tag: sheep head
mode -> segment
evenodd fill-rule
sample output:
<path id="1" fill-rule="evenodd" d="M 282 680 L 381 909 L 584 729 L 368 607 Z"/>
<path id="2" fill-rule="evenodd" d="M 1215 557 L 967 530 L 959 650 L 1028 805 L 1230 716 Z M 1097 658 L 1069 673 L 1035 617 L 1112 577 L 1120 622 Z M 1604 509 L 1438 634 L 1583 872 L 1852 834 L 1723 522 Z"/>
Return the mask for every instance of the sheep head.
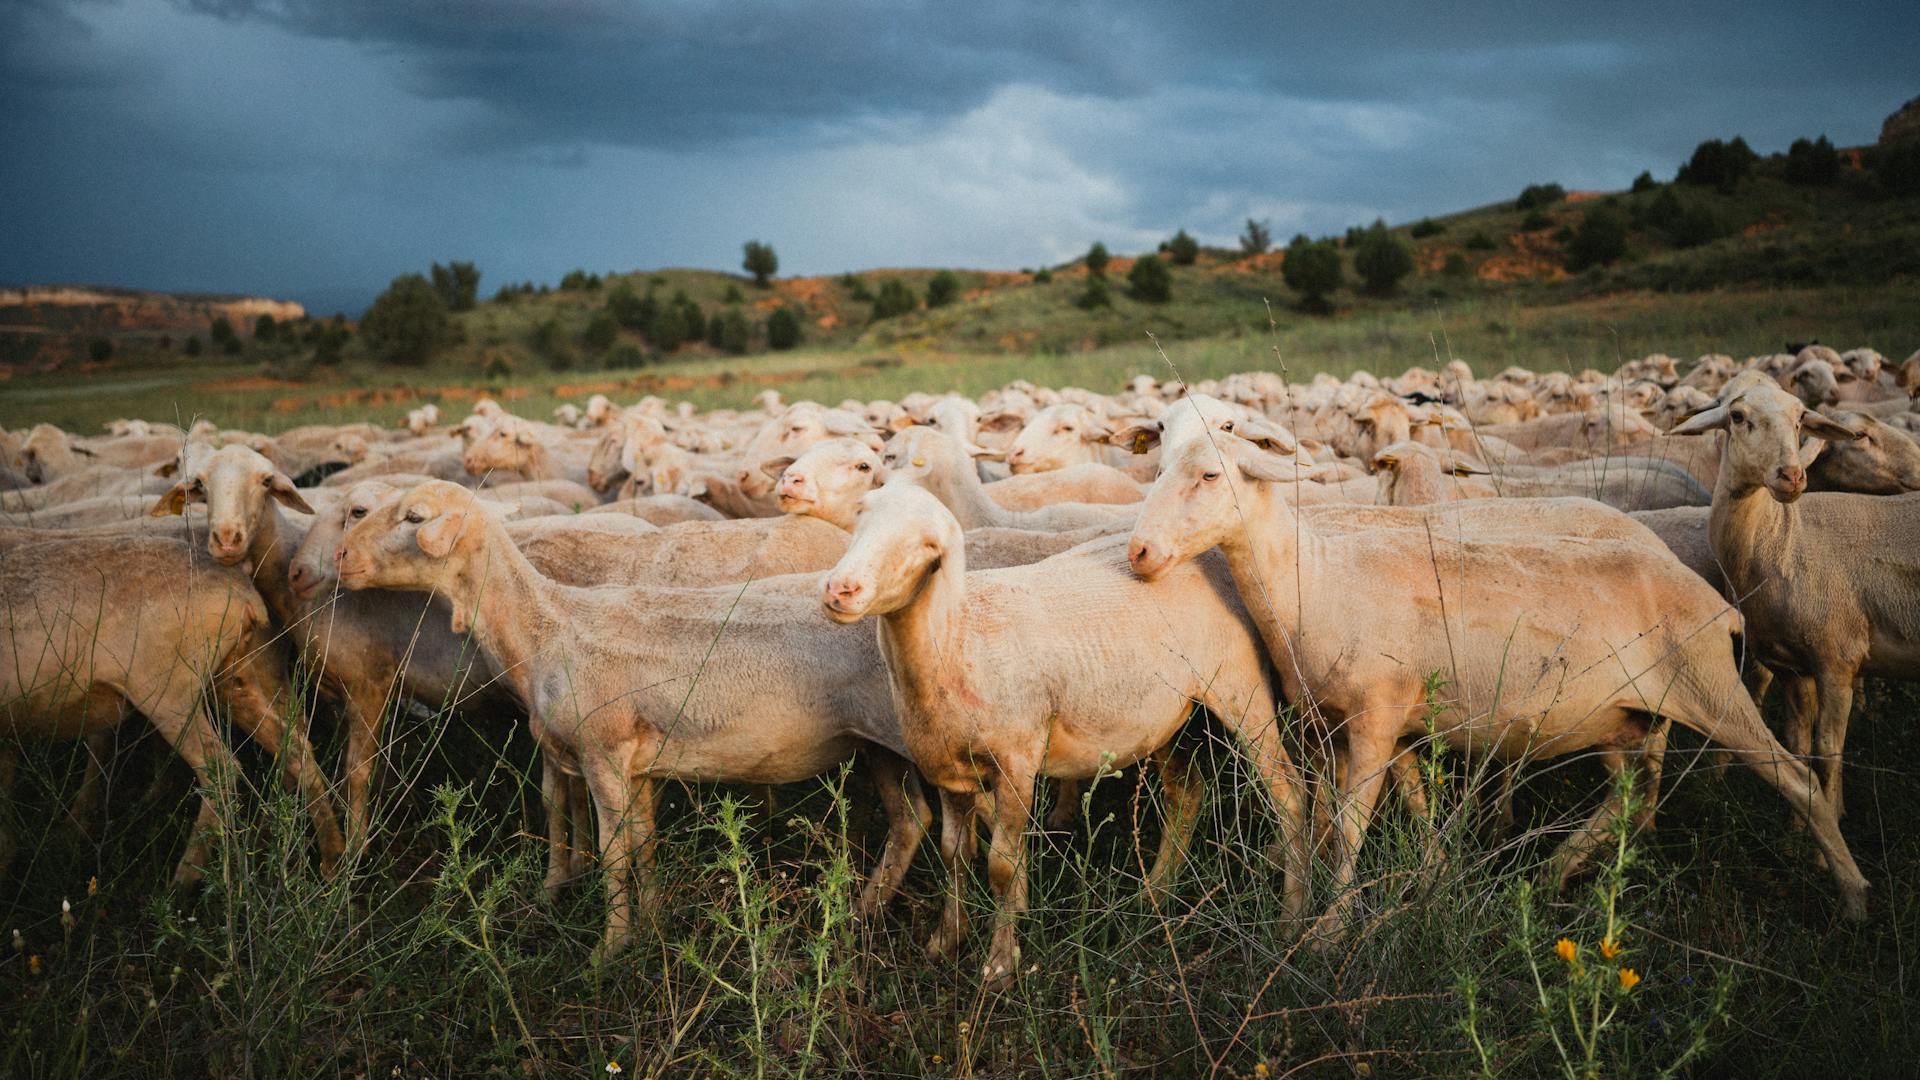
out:
<path id="1" fill-rule="evenodd" d="M 256 450 L 234 443 L 211 451 L 202 444 L 190 444 L 182 450 L 176 483 L 164 493 L 150 513 L 155 517 L 182 514 L 187 502 L 202 503 L 208 507 L 208 554 L 221 565 L 236 565 L 246 559 L 269 533 L 269 499 L 300 513 L 316 513 L 300 494 L 292 481 Z"/>
<path id="2" fill-rule="evenodd" d="M 889 483 L 862 498 L 853 538 L 846 553 L 823 580 L 821 601 L 825 616 L 843 625 L 871 615 L 884 615 L 902 609 L 917 596 L 931 573 L 949 559 L 964 559 L 964 535 L 952 513 L 929 492 L 907 483 Z"/>
<path id="3" fill-rule="evenodd" d="M 1850 440 L 1860 438 L 1860 433 L 1808 409 L 1798 398 L 1769 382 L 1744 389 L 1724 402 L 1696 415 L 1673 429 L 1675 435 L 1696 434 L 1719 428 L 1728 432 L 1719 482 L 1737 497 L 1763 486 L 1782 504 L 1793 503 L 1806 489 L 1807 481 L 1801 446 L 1802 436 L 1828 440 Z"/>

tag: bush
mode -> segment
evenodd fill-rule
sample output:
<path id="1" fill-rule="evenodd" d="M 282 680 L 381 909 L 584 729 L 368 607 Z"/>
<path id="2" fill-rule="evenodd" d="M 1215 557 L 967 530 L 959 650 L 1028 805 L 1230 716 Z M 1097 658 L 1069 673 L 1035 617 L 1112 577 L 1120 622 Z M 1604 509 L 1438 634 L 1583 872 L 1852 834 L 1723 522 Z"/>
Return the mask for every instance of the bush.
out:
<path id="1" fill-rule="evenodd" d="M 224 349 L 228 344 L 237 342 L 236 333 L 232 324 L 225 316 L 217 316 L 211 322 L 209 328 L 209 342 L 216 347 Z"/>
<path id="2" fill-rule="evenodd" d="M 1306 307 L 1320 309 L 1326 308 L 1326 297 L 1342 284 L 1343 274 L 1339 252 L 1330 241 L 1313 241 L 1302 235 L 1297 235 L 1287 248 L 1283 269 L 1283 277 L 1288 287 L 1300 294 Z"/>
<path id="3" fill-rule="evenodd" d="M 1383 222 L 1376 222 L 1374 226 L 1365 231 L 1355 251 L 1354 266 L 1370 291 L 1380 295 L 1390 294 L 1401 280 L 1413 272 L 1414 262 L 1407 244 L 1386 228 Z"/>
<path id="4" fill-rule="evenodd" d="M 279 327 L 276 321 L 270 314 L 263 314 L 256 319 L 254 326 L 254 336 L 257 341 L 266 342 L 271 342 L 275 340 L 278 334 Z"/>
<path id="5" fill-rule="evenodd" d="M 1181 229 L 1166 243 L 1166 251 L 1170 260 L 1174 265 L 1185 266 L 1193 265 L 1196 261 L 1199 251 L 1199 245 L 1195 239 Z"/>
<path id="6" fill-rule="evenodd" d="M 1522 231 L 1536 231 L 1549 228 L 1553 225 L 1553 219 L 1542 211 L 1533 209 L 1523 219 L 1520 226 Z"/>
<path id="7" fill-rule="evenodd" d="M 1252 256 L 1266 253 L 1271 248 L 1272 242 L 1270 228 L 1266 222 L 1250 218 L 1246 222 L 1246 227 L 1239 239 L 1241 250 L 1244 256 Z"/>
<path id="8" fill-rule="evenodd" d="M 1090 311 L 1095 309 L 1111 307 L 1110 291 L 1104 276 L 1090 276 L 1085 290 L 1076 298 L 1075 303 L 1079 308 Z"/>
<path id="9" fill-rule="evenodd" d="M 1790 183 L 1807 186 L 1833 184 L 1841 175 L 1841 161 L 1837 151 L 1824 133 L 1814 142 L 1804 138 L 1796 139 L 1788 149 L 1782 175 Z"/>
<path id="10" fill-rule="evenodd" d="M 776 350 L 785 350 L 793 348 L 800 343 L 802 336 L 801 320 L 799 314 L 790 306 L 782 306 L 769 315 L 766 325 L 769 348 Z"/>
<path id="11" fill-rule="evenodd" d="M 1477 230 L 1466 239 L 1465 246 L 1468 250 L 1489 251 L 1496 249 L 1495 241 L 1483 230 Z"/>
<path id="12" fill-rule="evenodd" d="M 1090 275 L 1094 277 L 1103 277 L 1110 258 L 1109 253 L 1102 242 L 1096 241 L 1085 256 L 1084 261 Z"/>
<path id="13" fill-rule="evenodd" d="M 1033 280 L 1035 284 L 1048 284 L 1052 282 L 1053 278 L 1052 270 L 1044 267 L 1034 272 Z"/>
<path id="14" fill-rule="evenodd" d="M 203 351 L 202 340 L 195 334 L 187 338 L 183 346 L 183 353 L 190 357 L 199 357 Z"/>
<path id="15" fill-rule="evenodd" d="M 1442 269 L 1442 274 L 1449 278 L 1459 279 L 1468 277 L 1471 273 L 1470 263 L 1463 253 L 1455 251 L 1446 256 Z"/>
<path id="16" fill-rule="evenodd" d="M 632 342 L 620 342 L 607 352 L 605 363 L 609 369 L 632 369 L 644 366 L 648 360 L 644 350 Z"/>
<path id="17" fill-rule="evenodd" d="M 455 332 L 440 293 L 421 275 L 413 273 L 396 277 L 362 317 L 360 332 L 370 354 L 386 364 L 422 365 L 439 349 L 454 340 Z"/>
<path id="18" fill-rule="evenodd" d="M 684 308 L 680 304 L 670 303 L 663 306 L 652 322 L 649 336 L 653 346 L 662 353 L 669 353 L 677 349 L 696 332 L 696 328 L 688 322 Z M 704 319 L 697 329 L 704 332 Z"/>
<path id="19" fill-rule="evenodd" d="M 864 279 L 850 274 L 843 278 L 843 283 L 848 284 L 850 299 L 857 302 L 866 302 L 871 303 L 875 298 Z"/>
<path id="20" fill-rule="evenodd" d="M 1698 186 L 1710 186 L 1730 194 L 1750 172 L 1758 160 L 1757 156 L 1740 136 L 1729 141 L 1709 140 L 1698 145 L 1689 161 L 1679 169 L 1675 182 Z"/>
<path id="21" fill-rule="evenodd" d="M 1429 218 L 1425 218 L 1411 226 L 1410 235 L 1417 239 L 1440 235 L 1446 231 L 1446 226 Z"/>
<path id="22" fill-rule="evenodd" d="M 1612 263 L 1626 253 L 1627 223 L 1625 216 L 1614 208 L 1602 206 L 1587 212 L 1571 240 L 1568 261 L 1569 268 L 1576 271 Z"/>
<path id="23" fill-rule="evenodd" d="M 110 339 L 103 337 L 95 337 L 88 342 L 88 354 L 90 359 L 95 362 L 104 362 L 110 359 L 114 352 L 114 346 Z"/>
<path id="24" fill-rule="evenodd" d="M 450 312 L 468 311 L 476 306 L 478 288 L 481 275 L 472 262 L 451 261 L 445 267 L 436 262 L 431 265 L 432 283 Z"/>
<path id="25" fill-rule="evenodd" d="M 588 291 L 597 290 L 602 284 L 597 274 L 590 274 L 582 269 L 575 268 L 563 276 L 559 286 L 562 291 Z"/>
<path id="26" fill-rule="evenodd" d="M 1630 190 L 1635 194 L 1651 191 L 1660 186 L 1649 171 L 1644 171 L 1634 179 Z"/>
<path id="27" fill-rule="evenodd" d="M 777 255 L 771 245 L 755 240 L 746 242 L 743 246 L 743 268 L 754 277 L 755 284 L 761 288 L 769 288 L 772 276 L 777 272 L 778 264 Z"/>
<path id="28" fill-rule="evenodd" d="M 591 315 L 581 336 L 582 344 L 595 354 L 605 352 L 614 344 L 618 336 L 619 324 L 612 314 L 603 307 Z"/>
<path id="29" fill-rule="evenodd" d="M 1523 211 L 1537 210 L 1564 200 L 1566 193 L 1564 188 L 1559 183 L 1532 184 L 1524 189 L 1515 204 L 1515 208 Z"/>
<path id="30" fill-rule="evenodd" d="M 1888 146 L 1874 148 L 1867 156 L 1867 165 L 1877 188 L 1882 194 L 1895 197 L 1920 195 L 1920 139 L 1908 139 Z"/>
<path id="31" fill-rule="evenodd" d="M 1683 199 L 1671 188 L 1667 188 L 1637 212 L 1635 221 L 1643 227 L 1662 233 L 1672 245 L 1682 248 L 1695 247 L 1726 235 L 1732 230 L 1709 206 L 1691 199 Z"/>
<path id="32" fill-rule="evenodd" d="M 914 312 L 918 307 L 918 300 L 905 282 L 897 278 L 891 278 L 882 283 L 879 293 L 873 302 L 872 320 L 876 321 Z"/>
<path id="33" fill-rule="evenodd" d="M 644 300 L 635 293 L 630 283 L 622 279 L 610 290 L 606 301 L 605 310 L 619 326 L 644 333 L 653 314 L 651 298 Z"/>
<path id="34" fill-rule="evenodd" d="M 1172 274 L 1167 262 L 1155 255 L 1144 255 L 1135 261 L 1127 276 L 1132 296 L 1137 300 L 1153 303 L 1163 303 L 1171 299 Z"/>
<path id="35" fill-rule="evenodd" d="M 739 306 L 728 308 L 724 314 L 716 316 L 722 326 L 718 346 L 729 354 L 742 355 L 748 352 L 752 346 L 753 327 L 743 310 Z"/>
<path id="36" fill-rule="evenodd" d="M 927 306 L 930 310 L 950 304 L 958 298 L 960 291 L 960 280 L 951 270 L 940 270 L 930 279 L 927 288 Z"/>
<path id="37" fill-rule="evenodd" d="M 717 349 L 722 347 L 724 339 L 724 314 L 716 311 L 705 323 L 705 338 L 708 344 Z"/>

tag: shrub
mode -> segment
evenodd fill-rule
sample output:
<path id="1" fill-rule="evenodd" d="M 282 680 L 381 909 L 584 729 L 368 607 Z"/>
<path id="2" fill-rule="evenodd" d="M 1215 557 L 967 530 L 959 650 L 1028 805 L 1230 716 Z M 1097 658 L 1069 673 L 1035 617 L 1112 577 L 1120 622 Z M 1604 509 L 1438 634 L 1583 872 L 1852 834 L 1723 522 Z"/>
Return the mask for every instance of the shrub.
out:
<path id="1" fill-rule="evenodd" d="M 256 319 L 254 326 L 254 336 L 257 341 L 266 342 L 271 342 L 275 340 L 278 334 L 279 327 L 276 321 L 270 314 L 263 314 Z"/>
<path id="2" fill-rule="evenodd" d="M 766 325 L 769 348 L 777 350 L 791 349 L 801 342 L 802 334 L 801 320 L 798 312 L 788 306 L 782 306 L 769 315 Z"/>
<path id="3" fill-rule="evenodd" d="M 496 293 L 492 301 L 497 304 L 511 304 L 519 294 L 519 290 L 511 285 L 503 285 Z"/>
<path id="4" fill-rule="evenodd" d="M 1488 251 L 1496 249 L 1496 245 L 1492 238 L 1483 230 L 1477 230 L 1466 239 L 1465 247 L 1470 250 Z"/>
<path id="5" fill-rule="evenodd" d="M 945 306 L 955 301 L 960 294 L 960 280 L 951 270 L 940 270 L 930 279 L 927 288 L 927 308 L 932 309 Z"/>
<path id="6" fill-rule="evenodd" d="M 1471 270 L 1470 263 L 1463 253 L 1457 251 L 1449 253 L 1444 262 L 1442 269 L 1442 273 L 1445 277 L 1458 279 L 1470 276 Z"/>
<path id="7" fill-rule="evenodd" d="M 770 288 L 770 280 L 777 271 L 778 265 L 777 255 L 771 245 L 755 240 L 746 242 L 743 246 L 743 268 L 754 277 L 755 284 L 762 288 Z"/>
<path id="8" fill-rule="evenodd" d="M 897 278 L 891 278 L 882 283 L 879 293 L 873 302 L 872 319 L 876 321 L 914 312 L 918 307 L 918 300 L 905 282 Z"/>
<path id="9" fill-rule="evenodd" d="M 1783 175 L 1788 182 L 1808 186 L 1832 184 L 1841 175 L 1841 161 L 1837 151 L 1827 137 L 1823 133 L 1817 140 L 1797 139 L 1791 145 L 1786 156 Z"/>
<path id="10" fill-rule="evenodd" d="M 663 353 L 669 353 L 679 348 L 695 331 L 695 327 L 688 322 L 684 308 L 680 304 L 670 303 L 663 306 L 652 322 L 649 336 L 654 347 Z M 698 329 L 704 331 L 704 320 Z"/>
<path id="11" fill-rule="evenodd" d="M 647 356 L 643 349 L 631 342 L 619 342 L 608 351 L 605 362 L 608 369 L 630 369 L 644 366 L 647 361 Z"/>
<path id="12" fill-rule="evenodd" d="M 1553 225 L 1553 219 L 1543 211 L 1533 210 L 1528 213 L 1522 221 L 1520 227 L 1522 231 L 1535 231 L 1548 228 Z"/>
<path id="13" fill-rule="evenodd" d="M 628 281 L 620 280 L 608 293 L 605 310 L 620 327 L 644 332 L 651 315 L 648 304 L 637 295 Z"/>
<path id="14" fill-rule="evenodd" d="M 851 282 L 848 284 L 850 299 L 857 302 L 866 302 L 871 303 L 875 298 L 864 279 L 850 274 L 843 279 L 843 283 Z"/>
<path id="15" fill-rule="evenodd" d="M 1355 252 L 1354 267 L 1371 292 L 1383 295 L 1390 294 L 1401 280 L 1413 272 L 1414 264 L 1411 252 L 1405 242 L 1388 230 L 1382 222 L 1376 222 L 1362 237 Z"/>
<path id="16" fill-rule="evenodd" d="M 1270 227 L 1266 222 L 1249 218 L 1239 240 L 1242 253 L 1246 256 L 1262 255 L 1271 248 L 1272 242 Z"/>
<path id="17" fill-rule="evenodd" d="M 723 347 L 724 335 L 724 316 L 722 312 L 715 312 L 705 323 L 705 338 L 708 344 L 717 349 Z"/>
<path id="18" fill-rule="evenodd" d="M 1102 242 L 1096 241 L 1085 256 L 1084 261 L 1090 275 L 1094 277 L 1103 277 L 1110 258 L 1109 253 Z"/>
<path id="19" fill-rule="evenodd" d="M 1867 164 L 1877 188 L 1882 194 L 1894 197 L 1920 195 L 1920 139 L 1908 139 L 1891 145 L 1874 148 L 1867 156 Z"/>
<path id="20" fill-rule="evenodd" d="M 603 353 L 613 345 L 618 336 L 619 324 L 612 314 L 603 307 L 591 315 L 581 336 L 582 344 L 594 353 Z"/>
<path id="21" fill-rule="evenodd" d="M 1675 247 L 1690 248 L 1720 238 L 1732 230 L 1710 207 L 1691 199 L 1683 199 L 1671 188 L 1666 188 L 1637 213 L 1636 220 L 1643 227 L 1661 232 Z"/>
<path id="22" fill-rule="evenodd" d="M 1075 303 L 1079 308 L 1090 311 L 1100 308 L 1111 307 L 1110 291 L 1104 276 L 1090 276 L 1085 290 L 1076 298 Z"/>
<path id="23" fill-rule="evenodd" d="M 1564 188 L 1558 183 L 1546 183 L 1527 186 L 1516 201 L 1515 208 L 1523 211 L 1537 210 L 1564 200 L 1566 193 Z"/>
<path id="24" fill-rule="evenodd" d="M 217 316 L 211 322 L 209 328 L 209 340 L 212 345 L 223 348 L 229 343 L 238 340 L 232 323 L 224 316 Z"/>
<path id="25" fill-rule="evenodd" d="M 1325 309 L 1326 297 L 1341 285 L 1343 276 L 1339 252 L 1330 241 L 1314 241 L 1298 234 L 1287 248 L 1283 269 L 1283 277 L 1288 287 L 1301 295 L 1305 306 L 1314 309 Z"/>
<path id="26" fill-rule="evenodd" d="M 385 363 L 412 365 L 423 364 L 439 349 L 455 339 L 454 329 L 441 296 L 421 274 L 413 273 L 396 277 L 362 317 L 360 332 L 370 354 Z"/>
<path id="27" fill-rule="evenodd" d="M 1446 231 L 1446 226 L 1429 218 L 1425 218 L 1411 226 L 1410 235 L 1416 239 L 1425 238 L 1442 234 Z"/>
<path id="28" fill-rule="evenodd" d="M 746 297 L 735 284 L 729 283 L 723 297 L 723 302 L 730 304 L 744 303 Z"/>
<path id="29" fill-rule="evenodd" d="M 743 355 L 749 351 L 752 344 L 753 328 L 746 315 L 739 306 L 729 307 L 726 313 L 714 316 L 720 323 L 721 331 L 718 347 L 733 355 Z"/>
<path id="30" fill-rule="evenodd" d="M 95 337 L 88 342 L 88 354 L 90 359 L 95 362 L 103 362 L 109 360 L 114 352 L 114 346 L 110 339 L 103 337 Z"/>
<path id="31" fill-rule="evenodd" d="M 1053 278 L 1052 271 L 1048 268 L 1043 267 L 1034 272 L 1033 280 L 1035 284 L 1048 284 L 1052 282 Z"/>
<path id="32" fill-rule="evenodd" d="M 1630 190 L 1636 194 L 1654 190 L 1660 186 L 1649 171 L 1644 171 L 1634 179 Z"/>
<path id="33" fill-rule="evenodd" d="M 1679 169 L 1675 182 L 1699 186 L 1710 186 L 1730 194 L 1750 172 L 1759 158 L 1741 137 L 1736 136 L 1732 141 L 1708 140 L 1698 145 L 1689 161 Z"/>
<path id="34" fill-rule="evenodd" d="M 1192 265 L 1196 262 L 1199 251 L 1198 242 L 1181 228 L 1166 244 L 1166 251 L 1170 260 L 1174 265 L 1185 266 Z"/>
<path id="35" fill-rule="evenodd" d="M 1135 261 L 1127 276 L 1132 296 L 1138 300 L 1153 303 L 1162 303 L 1171 299 L 1172 274 L 1167 262 L 1155 255 L 1144 255 Z"/>
<path id="36" fill-rule="evenodd" d="M 451 261 L 445 267 L 436 262 L 431 265 L 432 283 L 449 311 L 456 312 L 471 310 L 476 306 L 477 292 L 481 275 L 472 262 Z"/>
<path id="37" fill-rule="evenodd" d="M 1601 206 L 1587 212 L 1571 240 L 1568 261 L 1569 268 L 1577 271 L 1614 262 L 1626 252 L 1627 222 L 1625 216 L 1614 208 Z"/>
<path id="38" fill-rule="evenodd" d="M 197 357 L 201 355 L 203 350 L 202 340 L 195 334 L 187 338 L 183 346 L 183 353 L 190 357 Z"/>

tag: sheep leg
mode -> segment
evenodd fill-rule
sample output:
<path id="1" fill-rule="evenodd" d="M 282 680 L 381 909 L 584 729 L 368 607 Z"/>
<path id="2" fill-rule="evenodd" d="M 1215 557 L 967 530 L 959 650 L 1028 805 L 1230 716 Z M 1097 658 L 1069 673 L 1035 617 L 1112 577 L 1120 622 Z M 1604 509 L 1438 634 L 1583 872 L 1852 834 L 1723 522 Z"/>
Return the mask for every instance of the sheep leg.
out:
<path id="1" fill-rule="evenodd" d="M 105 777 L 104 763 L 110 751 L 110 745 L 114 732 L 109 729 L 89 734 L 82 742 L 82 779 L 69 804 L 67 814 L 69 824 L 82 838 L 90 841 L 95 838 L 95 825 L 100 815 L 101 794 Z"/>
<path id="2" fill-rule="evenodd" d="M 208 838 L 221 824 L 217 799 L 224 801 L 227 786 L 238 772 L 238 762 L 219 736 L 199 698 L 198 687 L 169 694 L 172 699 L 156 705 L 142 704 L 141 709 L 178 755 L 193 771 L 203 790 L 192 835 L 172 878 L 174 886 L 184 888 L 196 887 L 203 878 L 208 858 Z"/>
<path id="3" fill-rule="evenodd" d="M 238 661 L 237 673 L 218 682 L 219 697 L 233 721 L 277 759 L 283 783 L 302 797 L 313 823 L 323 876 L 334 877 L 345 846 L 337 816 L 320 774 L 298 710 L 291 710 L 296 718 L 289 724 L 275 708 L 273 698 L 281 698 L 292 704 L 292 694 L 282 685 L 271 697 L 266 687 L 279 685 L 278 675 L 267 666 L 270 662 L 264 652 L 257 652 Z"/>
<path id="4" fill-rule="evenodd" d="M 10 866 L 17 849 L 17 840 L 11 827 L 12 813 L 12 793 L 16 777 L 19 754 L 17 746 L 11 743 L 0 743 L 0 876 L 4 874 Z"/>
<path id="5" fill-rule="evenodd" d="M 1784 742 L 1789 750 L 1802 760 L 1810 760 L 1813 752 L 1813 734 L 1815 721 L 1820 709 L 1816 679 L 1811 677 L 1791 676 L 1785 680 L 1785 694 L 1787 705 Z"/>
<path id="6" fill-rule="evenodd" d="M 1639 804 L 1635 812 L 1632 824 L 1636 833 L 1654 828 L 1665 756 L 1671 723 L 1666 717 L 1659 717 L 1642 741 L 1640 749 Z"/>
<path id="7" fill-rule="evenodd" d="M 983 983 L 990 987 L 1003 985 L 1017 976 L 1020 957 L 1017 935 L 1017 921 L 1027 908 L 1028 885 L 1025 834 L 1029 826 L 1036 778 L 1031 772 L 1010 773 L 1002 770 L 994 785 L 992 835 L 987 858 L 989 883 L 996 902 L 987 962 L 982 970 Z"/>
<path id="8" fill-rule="evenodd" d="M 872 920 L 882 912 L 897 892 L 925 835 L 931 811 L 917 776 L 899 756 L 877 746 L 867 750 L 868 767 L 889 820 L 889 829 L 880 860 L 858 902 L 857 913 L 862 920 Z"/>
<path id="9" fill-rule="evenodd" d="M 1814 732 L 1815 745 L 1822 790 L 1836 817 L 1843 817 L 1845 812 L 1842 790 L 1843 752 L 1854 699 L 1854 677 L 1852 672 L 1841 672 L 1816 680 L 1819 710 Z"/>
<path id="10" fill-rule="evenodd" d="M 1061 778 L 1053 781 L 1054 800 L 1044 823 L 1045 830 L 1051 832 L 1064 831 L 1072 824 L 1080 808 L 1084 782 L 1075 778 Z"/>
<path id="11" fill-rule="evenodd" d="M 569 807 L 570 801 L 569 778 L 558 766 L 551 753 L 542 752 L 542 795 L 546 817 L 547 853 L 547 869 L 544 885 L 548 899 L 556 901 L 570 877 L 571 861 L 568 848 L 571 838 Z"/>
<path id="12" fill-rule="evenodd" d="M 1155 860 L 1146 878 L 1145 887 L 1149 892 L 1159 893 L 1167 889 L 1184 863 L 1190 838 L 1199 819 L 1205 792 L 1204 779 L 1187 754 L 1164 747 L 1154 756 L 1159 766 L 1164 805 L 1161 837 Z"/>
<path id="13" fill-rule="evenodd" d="M 935 958 L 955 954 L 967 935 L 968 922 L 965 906 L 966 881 L 976 849 L 977 837 L 974 819 L 977 797 L 976 793 L 953 793 L 943 789 L 940 793 L 941 815 L 940 853 L 948 875 L 947 891 L 941 922 L 927 948 L 929 956 Z"/>
<path id="14" fill-rule="evenodd" d="M 568 836 L 563 850 L 567 860 L 567 878 L 572 881 L 578 881 L 589 873 L 591 860 L 599 844 L 594 832 L 594 812 L 589 788 L 584 778 L 568 775 L 565 779 L 565 793 L 569 808 L 567 814 Z"/>
<path id="15" fill-rule="evenodd" d="M 603 963 L 624 950 L 631 942 L 632 909 L 635 899 L 633 877 L 637 860 L 645 870 L 653 852 L 654 790 L 651 779 L 643 776 L 633 783 L 622 771 L 603 762 L 588 768 L 587 781 L 591 787 L 600 829 L 600 856 L 607 887 L 607 914 L 603 939 L 593 952 L 592 962 Z"/>
<path id="16" fill-rule="evenodd" d="M 1350 719 L 1347 725 L 1347 778 L 1339 787 L 1337 817 L 1338 860 L 1333 883 L 1336 899 L 1309 932 L 1320 946 L 1330 945 L 1342 936 L 1345 918 L 1358 899 L 1356 887 L 1359 853 L 1385 783 L 1390 762 L 1399 750 L 1397 740 L 1390 730 L 1357 730 Z M 1360 717 L 1392 710 L 1388 705 L 1357 710 Z"/>
<path id="17" fill-rule="evenodd" d="M 1329 805 L 1325 799 L 1311 801 L 1305 781 L 1283 745 L 1279 723 L 1269 721 L 1237 724 L 1234 729 L 1244 752 L 1264 782 L 1276 815 L 1276 837 L 1269 854 L 1282 866 L 1284 907 L 1290 919 L 1302 917 L 1310 901 L 1311 869 L 1315 838 L 1315 823 L 1310 819 L 1318 808 Z"/>
<path id="18" fill-rule="evenodd" d="M 1423 775 L 1418 766 L 1417 750 L 1409 745 L 1394 756 L 1389 765 L 1389 770 L 1394 789 L 1413 816 L 1424 821 L 1429 817 L 1431 807 Z"/>
<path id="19" fill-rule="evenodd" d="M 1812 771 L 1777 742 L 1765 726 L 1750 698 L 1736 686 L 1726 698 L 1724 710 L 1703 712 L 1705 719 L 1688 724 L 1730 751 L 1782 794 L 1791 807 L 1803 814 L 1841 894 L 1842 912 L 1848 919 L 1865 919 L 1868 883 L 1853 860 L 1838 824 L 1838 816 L 1822 791 Z"/>
<path id="20" fill-rule="evenodd" d="M 1591 856 L 1611 835 L 1615 824 L 1625 810 L 1624 800 L 1617 788 L 1617 779 L 1626 765 L 1624 756 L 1618 751 L 1600 751 L 1599 756 L 1611 779 L 1608 796 L 1586 821 L 1562 842 L 1541 870 L 1541 884 L 1557 893 L 1562 892 Z"/>
<path id="21" fill-rule="evenodd" d="M 381 743 L 386 713 L 385 707 L 368 708 L 365 702 L 378 699 L 374 694 L 350 692 L 341 695 L 347 733 L 344 766 L 347 795 L 347 831 L 349 841 L 355 851 L 360 851 L 368 838 L 370 818 L 370 788 L 373 770 Z"/>

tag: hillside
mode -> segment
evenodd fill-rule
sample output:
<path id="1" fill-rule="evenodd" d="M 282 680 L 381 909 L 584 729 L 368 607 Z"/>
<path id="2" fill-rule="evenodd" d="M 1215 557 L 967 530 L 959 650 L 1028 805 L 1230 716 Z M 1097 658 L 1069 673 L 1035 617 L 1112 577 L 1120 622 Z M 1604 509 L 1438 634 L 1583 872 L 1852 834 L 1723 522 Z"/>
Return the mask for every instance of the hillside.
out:
<path id="1" fill-rule="evenodd" d="M 115 356 L 163 354 L 193 338 L 208 336 L 218 319 L 237 329 L 251 330 L 263 315 L 282 323 L 305 319 L 303 306 L 289 301 L 234 295 L 176 294 L 95 286 L 53 285 L 0 288 L 0 373 L 16 368 L 47 369 L 83 362 L 104 362 Z"/>

